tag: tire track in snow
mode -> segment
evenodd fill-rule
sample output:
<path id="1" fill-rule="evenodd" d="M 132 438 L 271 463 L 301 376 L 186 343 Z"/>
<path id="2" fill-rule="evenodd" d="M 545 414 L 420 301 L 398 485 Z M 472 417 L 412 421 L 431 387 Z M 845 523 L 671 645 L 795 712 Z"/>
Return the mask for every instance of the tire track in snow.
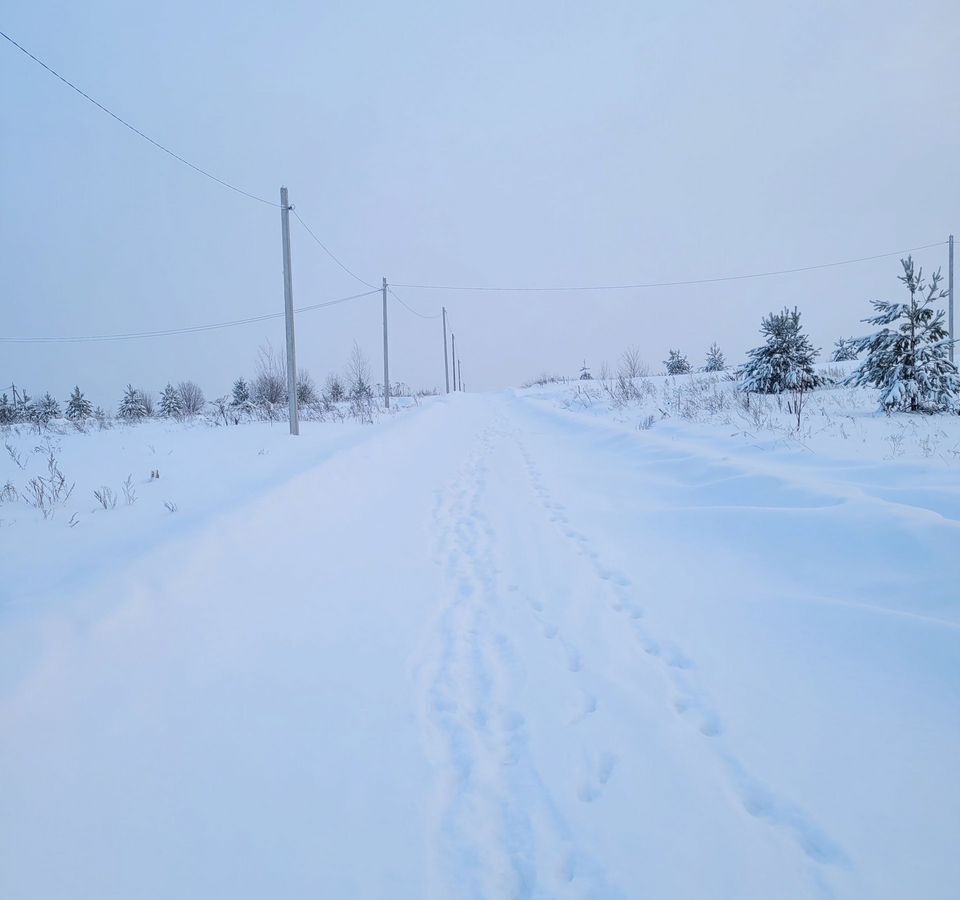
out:
<path id="1" fill-rule="evenodd" d="M 423 729 L 441 772 L 436 811 L 439 878 L 438 896 L 484 898 L 618 897 L 599 867 L 579 849 L 528 752 L 525 719 L 512 703 L 520 674 L 513 646 L 499 619 L 501 600 L 493 551 L 495 534 L 482 510 L 489 458 L 503 434 L 487 428 L 455 485 L 435 497 L 434 526 L 437 536 L 434 559 L 442 567 L 446 602 L 438 618 L 435 633 L 418 669 L 424 701 Z M 606 782 L 616 760 L 608 753 L 598 763 L 598 779 Z M 574 672 L 580 668 L 579 652 L 571 645 L 567 647 L 568 668 Z M 582 799 L 593 800 L 597 789 L 582 785 Z M 596 701 L 586 696 L 583 703 L 583 715 L 595 709 Z"/>
<path id="2" fill-rule="evenodd" d="M 709 702 L 706 693 L 695 677 L 696 665 L 676 643 L 654 633 L 644 622 L 644 609 L 637 599 L 631 580 L 622 573 L 604 563 L 589 537 L 571 524 L 565 508 L 546 486 L 536 461 L 519 436 L 514 435 L 525 465 L 531 488 L 550 521 L 590 564 L 597 578 L 606 588 L 611 612 L 624 619 L 647 657 L 660 668 L 673 696 L 672 705 L 673 711 L 691 722 L 701 736 L 709 742 L 744 810 L 751 816 L 789 833 L 795 844 L 816 867 L 812 878 L 823 897 L 834 896 L 819 867 L 844 865 L 849 864 L 844 851 L 794 804 L 763 784 L 751 774 L 722 739 L 722 718 Z"/>

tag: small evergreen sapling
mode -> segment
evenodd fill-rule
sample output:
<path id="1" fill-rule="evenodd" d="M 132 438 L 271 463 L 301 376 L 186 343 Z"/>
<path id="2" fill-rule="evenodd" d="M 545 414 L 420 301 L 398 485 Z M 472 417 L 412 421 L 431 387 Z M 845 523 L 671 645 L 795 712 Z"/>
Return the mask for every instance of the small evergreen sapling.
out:
<path id="1" fill-rule="evenodd" d="M 29 422 L 33 420 L 34 402 L 30 396 L 24 389 L 18 394 L 14 391 L 14 411 L 15 421 L 20 422 Z"/>
<path id="2" fill-rule="evenodd" d="M 32 420 L 39 426 L 44 426 L 52 420 L 60 417 L 61 411 L 58 401 L 48 392 L 33 405 Z"/>
<path id="3" fill-rule="evenodd" d="M 834 350 L 831 356 L 831 361 L 836 362 L 852 361 L 857 359 L 859 354 L 857 348 L 857 340 L 853 338 L 845 338 L 841 337 L 835 343 Z"/>
<path id="4" fill-rule="evenodd" d="M 932 276 L 929 286 L 924 283 L 922 269 L 916 269 L 911 256 L 901 262 L 905 273 L 899 279 L 911 294 L 909 303 L 871 301 L 877 314 L 863 321 L 882 327 L 880 331 L 856 341 L 856 349 L 869 355 L 848 379 L 848 383 L 859 386 L 872 386 L 880 389 L 880 406 L 887 411 L 938 412 L 960 409 L 960 376 L 955 365 L 949 359 L 949 341 L 942 310 L 935 310 L 932 303 L 946 298 L 947 292 L 940 287 L 941 276 L 939 270 Z"/>
<path id="5" fill-rule="evenodd" d="M 118 417 L 127 421 L 139 421 L 147 416 L 147 409 L 140 391 L 128 384 L 118 410 Z"/>
<path id="6" fill-rule="evenodd" d="M 691 369 L 690 365 L 686 357 L 678 350 L 670 349 L 668 358 L 665 362 L 667 375 L 681 375 L 690 373 Z"/>
<path id="7" fill-rule="evenodd" d="M 704 372 L 719 372 L 726 370 L 726 364 L 724 355 L 715 341 L 708 350 L 704 368 Z"/>
<path id="8" fill-rule="evenodd" d="M 593 378 L 586 364 L 585 359 L 580 371 L 579 380 L 592 380 Z"/>
<path id="9" fill-rule="evenodd" d="M 797 309 L 791 310 L 785 308 L 781 313 L 771 313 L 762 320 L 760 331 L 766 338 L 766 343 L 748 352 L 748 361 L 737 370 L 740 391 L 754 393 L 777 394 L 787 391 L 807 391 L 826 383 L 826 379 L 814 371 L 814 363 L 819 351 L 813 348 L 808 339 L 801 331 L 800 314 Z"/>
<path id="10" fill-rule="evenodd" d="M 247 408 L 250 403 L 250 394 L 248 385 L 244 379 L 240 376 L 234 383 L 230 402 L 232 406 L 240 408 Z"/>
<path id="11" fill-rule="evenodd" d="M 160 402 L 160 413 L 162 417 L 180 419 L 183 415 L 184 409 L 182 395 L 180 391 L 168 382 L 165 387 L 161 395 Z"/>
<path id="12" fill-rule="evenodd" d="M 84 421 L 93 415 L 93 406 L 83 395 L 78 386 L 75 386 L 68 403 L 66 411 L 66 418 L 77 425 L 83 424 Z"/>
<path id="13" fill-rule="evenodd" d="M 330 373 L 326 380 L 324 390 L 324 395 L 327 401 L 331 403 L 337 403 L 343 401 L 346 397 L 346 389 L 340 377 L 337 373 Z"/>
<path id="14" fill-rule="evenodd" d="M 6 392 L 0 395 L 0 425 L 7 424 L 12 424 L 16 419 L 16 412 L 15 405 L 11 403 Z"/>
<path id="15" fill-rule="evenodd" d="M 312 377 L 308 371 L 301 368 L 298 372 L 296 389 L 297 391 L 297 401 L 300 406 L 309 406 L 317 403 L 319 399 L 319 395 Z"/>

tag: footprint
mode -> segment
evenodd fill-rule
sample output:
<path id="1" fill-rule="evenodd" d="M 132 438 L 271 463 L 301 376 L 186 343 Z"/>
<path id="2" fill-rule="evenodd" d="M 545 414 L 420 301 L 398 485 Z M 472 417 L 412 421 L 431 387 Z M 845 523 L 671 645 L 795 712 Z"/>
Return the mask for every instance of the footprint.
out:
<path id="1" fill-rule="evenodd" d="M 644 651 L 649 655 L 654 656 L 659 656 L 661 652 L 660 645 L 654 640 L 638 635 L 639 638 L 643 644 Z"/>
<path id="2" fill-rule="evenodd" d="M 582 690 L 580 708 L 570 721 L 571 726 L 577 724 L 597 710 L 597 700 L 594 694 Z"/>
<path id="3" fill-rule="evenodd" d="M 558 631 L 557 626 L 551 623 L 543 623 L 543 632 L 544 636 L 548 639 L 553 639 L 557 635 Z"/>
<path id="4" fill-rule="evenodd" d="M 600 792 L 595 786 L 585 781 L 580 784 L 578 788 L 578 797 L 582 802 L 591 803 L 600 796 Z"/>
<path id="5" fill-rule="evenodd" d="M 719 735 L 722 729 L 719 717 L 713 712 L 705 709 L 692 696 L 682 695 L 674 698 L 673 705 L 677 713 L 681 715 L 695 711 L 698 715 L 699 721 L 698 730 L 704 737 L 714 737 Z"/>
<path id="6" fill-rule="evenodd" d="M 721 726 L 719 720 L 715 714 L 711 713 L 705 713 L 699 729 L 702 734 L 707 737 L 713 737 L 718 736 L 721 732 Z"/>
<path id="7" fill-rule="evenodd" d="M 585 778 L 578 787 L 578 797 L 582 802 L 591 803 L 600 798 L 602 794 L 602 787 L 608 783 L 616 766 L 617 758 L 613 753 L 607 751 L 602 754 L 594 769 L 593 778 Z"/>
<path id="8" fill-rule="evenodd" d="M 606 785 L 612 775 L 617 763 L 617 757 L 612 753 L 608 751 L 602 754 L 600 762 L 598 766 L 597 777 L 601 785 Z"/>
<path id="9" fill-rule="evenodd" d="M 669 651 L 667 658 L 667 663 L 672 667 L 680 669 L 688 669 L 693 668 L 693 662 L 683 654 L 680 650 L 674 648 Z"/>

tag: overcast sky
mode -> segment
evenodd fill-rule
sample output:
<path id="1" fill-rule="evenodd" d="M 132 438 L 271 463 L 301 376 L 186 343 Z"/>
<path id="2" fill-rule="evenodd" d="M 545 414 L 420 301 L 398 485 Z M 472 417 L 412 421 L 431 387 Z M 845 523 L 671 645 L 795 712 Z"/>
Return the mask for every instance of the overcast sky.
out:
<path id="1" fill-rule="evenodd" d="M 960 3 L 944 2 L 596 2 L 280 2 L 38 2 L 5 5 L 0 28 L 135 126 L 219 177 L 274 201 L 285 183 L 299 214 L 346 264 L 370 282 L 541 286 L 683 280 L 807 265 L 888 252 L 941 240 L 960 229 Z M 226 190 L 164 155 L 100 112 L 1 40 L 0 259 L 2 336 L 75 335 L 175 328 L 280 311 L 283 303 L 279 211 Z M 713 339 L 735 360 L 754 344 L 761 314 L 796 303 L 816 344 L 827 349 L 838 335 L 861 332 L 871 297 L 898 295 L 898 261 L 892 259 L 752 281 L 606 293 L 470 293 L 396 289 L 408 303 L 429 314 L 445 303 L 460 346 L 468 389 L 514 385 L 544 370 L 575 374 L 584 360 L 595 370 L 633 344 L 655 368 L 677 346 L 698 365 Z M 283 345 L 283 322 L 277 321 L 179 337 L 84 345 L 0 345 L 0 381 L 63 396 L 77 382 L 95 402 L 114 407 L 127 381 L 157 391 L 167 380 L 196 379 L 211 397 L 228 391 L 235 376 L 252 374 L 258 344 Z M 355 339 L 380 366 L 380 308 L 377 296 L 298 317 L 298 361 L 319 379 L 344 365 Z M 440 322 L 418 318 L 391 304 L 391 375 L 415 386 L 443 386 Z M 292 221 L 295 302 L 299 307 L 363 290 Z M 947 261 L 941 247 L 915 254 L 928 270 Z"/>

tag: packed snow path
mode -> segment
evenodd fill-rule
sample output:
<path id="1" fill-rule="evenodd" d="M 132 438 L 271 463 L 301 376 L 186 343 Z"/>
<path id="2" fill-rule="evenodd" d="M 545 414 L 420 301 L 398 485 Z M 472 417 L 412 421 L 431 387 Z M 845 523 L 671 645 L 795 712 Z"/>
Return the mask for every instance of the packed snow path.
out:
<path id="1" fill-rule="evenodd" d="M 695 440 L 667 427 L 636 433 L 503 395 L 455 397 L 398 417 L 283 485 L 137 560 L 113 562 L 110 575 L 41 602 L 9 602 L 0 625 L 0 896 L 7 898 L 509 898 L 949 898 L 960 890 L 958 752 L 960 748 L 958 578 L 950 571 L 960 542 L 958 493 L 899 491 L 891 473 Z"/>

